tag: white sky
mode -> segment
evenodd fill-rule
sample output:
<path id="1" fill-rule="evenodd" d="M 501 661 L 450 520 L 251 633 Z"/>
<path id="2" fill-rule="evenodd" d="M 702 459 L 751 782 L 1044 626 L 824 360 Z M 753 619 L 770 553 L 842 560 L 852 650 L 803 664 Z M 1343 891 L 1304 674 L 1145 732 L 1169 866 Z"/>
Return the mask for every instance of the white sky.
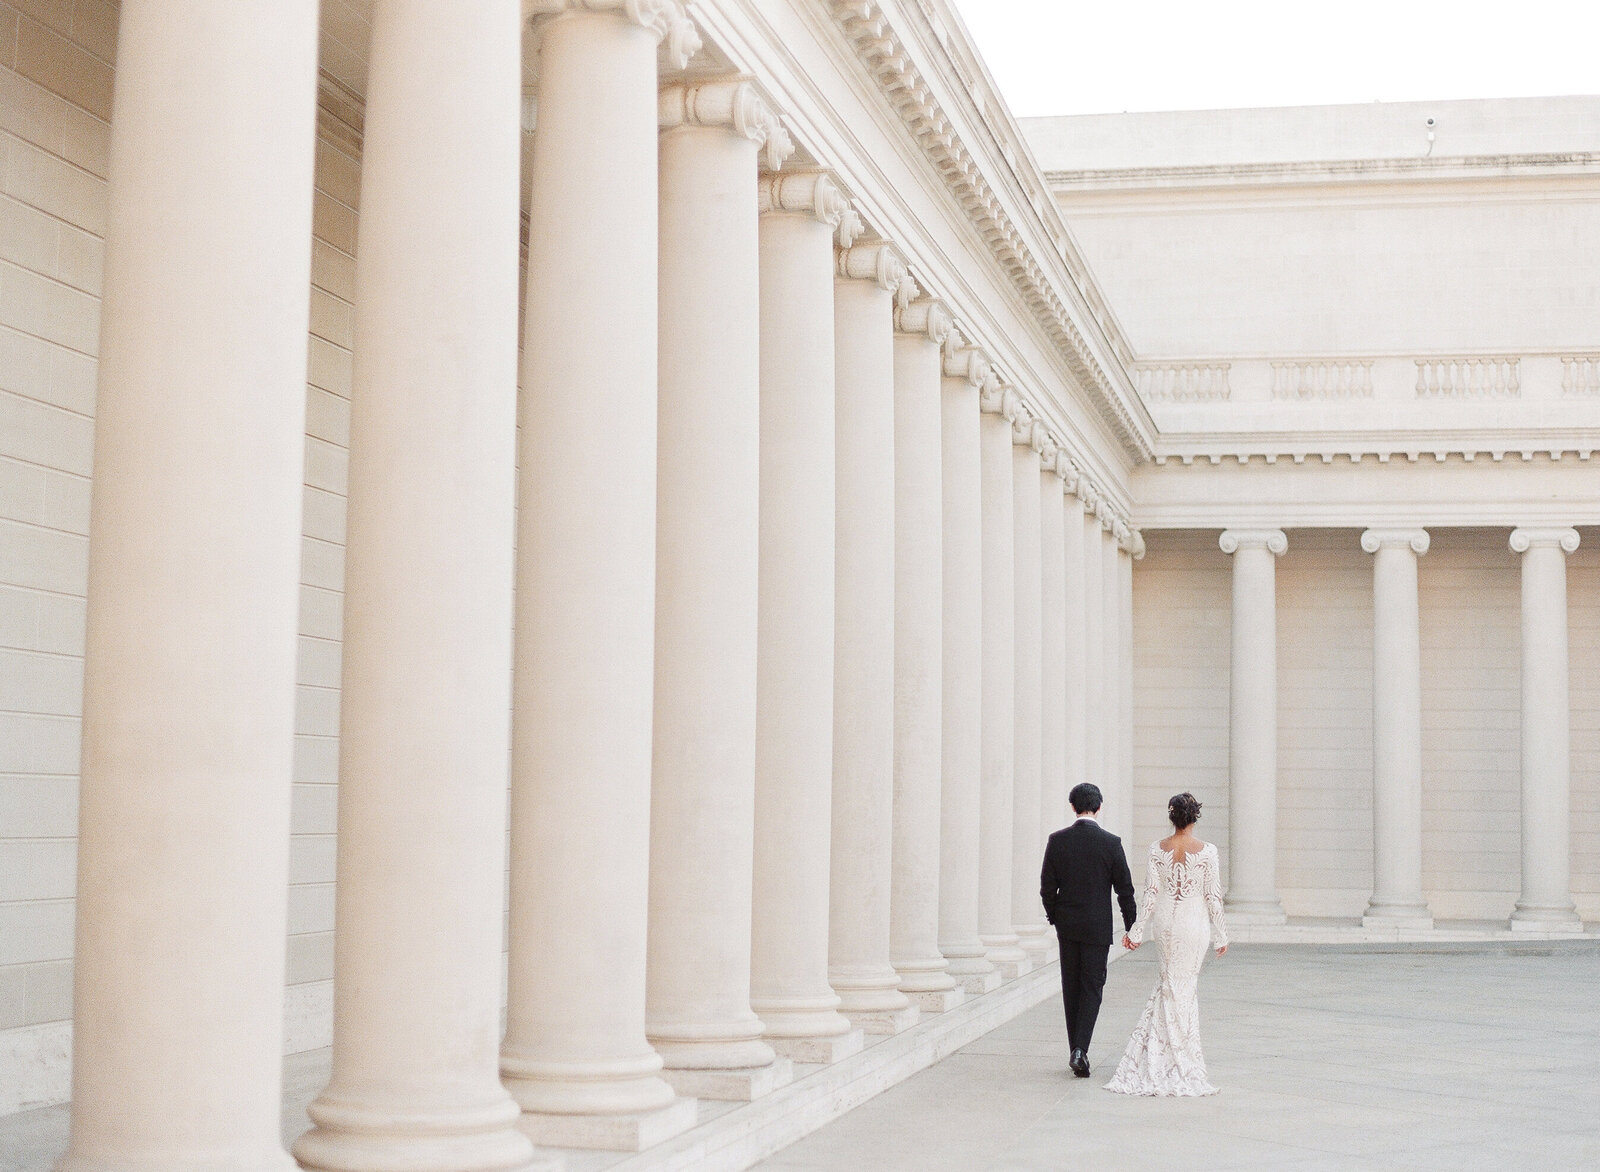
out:
<path id="1" fill-rule="evenodd" d="M 1013 113 L 1017 116 L 1474 98 L 1551 96 L 1600 93 L 1600 0 L 1331 0 L 953 0 Z"/>

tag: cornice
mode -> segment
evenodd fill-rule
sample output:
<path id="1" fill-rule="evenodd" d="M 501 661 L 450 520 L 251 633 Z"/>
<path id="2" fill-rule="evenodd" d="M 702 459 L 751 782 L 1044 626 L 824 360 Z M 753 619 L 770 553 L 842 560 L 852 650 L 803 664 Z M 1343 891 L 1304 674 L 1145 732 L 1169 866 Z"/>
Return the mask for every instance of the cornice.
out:
<path id="1" fill-rule="evenodd" d="M 1086 291 L 1093 286 L 1086 266 L 1068 264 L 1070 236 L 1024 147 L 1011 149 L 1006 157 L 1035 217 L 1035 227 L 1058 248 L 1056 258 L 1083 300 L 1078 317 L 1093 320 L 1117 366 L 1110 370 L 1100 361 L 1055 283 L 1051 280 L 998 193 L 911 56 L 901 34 L 877 0 L 832 0 L 831 12 L 858 59 L 947 184 L 951 192 L 1065 358 L 1070 371 L 1128 453 L 1138 460 L 1150 456 L 1152 430 L 1124 369 L 1133 354 L 1107 312 L 1097 319 L 1088 305 Z M 922 14 L 932 27 L 932 8 L 923 0 Z M 949 59 L 949 45 L 935 36 L 932 40 Z M 979 115 L 996 134 L 993 117 L 980 110 Z M 970 93 L 976 84 L 969 68 L 964 80 Z M 1006 137 L 1023 142 L 1013 127 L 1009 136 L 995 135 L 1004 145 Z M 985 106 L 1004 108 L 996 95 Z"/>
<path id="2" fill-rule="evenodd" d="M 1539 459 L 1588 461 L 1600 448 L 1600 429 L 1521 429 L 1507 428 L 1454 432 L 1383 431 L 1358 433 L 1320 432 L 1209 434 L 1174 434 L 1162 437 L 1162 447 L 1154 454 L 1154 465 L 1209 463 L 1330 464 L 1337 461 L 1358 464 L 1370 459 L 1378 463 L 1431 461 L 1438 464 L 1457 460 L 1470 463 L 1482 458 L 1496 464 L 1511 458 L 1529 462 Z"/>

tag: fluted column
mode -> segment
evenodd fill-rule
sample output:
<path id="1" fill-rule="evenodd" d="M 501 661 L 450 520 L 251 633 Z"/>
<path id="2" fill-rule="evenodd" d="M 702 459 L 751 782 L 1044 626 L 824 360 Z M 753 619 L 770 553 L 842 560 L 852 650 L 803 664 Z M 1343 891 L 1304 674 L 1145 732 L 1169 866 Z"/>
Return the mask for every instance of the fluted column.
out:
<path id="1" fill-rule="evenodd" d="M 1288 548 L 1285 533 L 1276 529 L 1229 529 L 1220 534 L 1220 549 L 1233 557 L 1229 741 L 1229 881 L 1225 901 L 1229 917 L 1239 923 L 1282 924 L 1286 920 L 1276 889 L 1277 689 L 1275 564 Z"/>
<path id="2" fill-rule="evenodd" d="M 1430 927 L 1433 921 L 1422 892 L 1421 739 L 1420 643 L 1417 557 L 1427 552 L 1430 536 L 1422 529 L 1368 529 L 1361 535 L 1362 550 L 1374 555 L 1374 630 L 1373 735 L 1374 891 L 1363 920 L 1370 926 Z"/>
<path id="3" fill-rule="evenodd" d="M 279 1137 L 284 967 L 316 77 L 316 5 L 310 2 L 128 3 L 122 5 L 111 155 L 90 532 L 79 818 L 71 1143 L 58 1168 L 74 1172 L 140 1168 L 188 1172 L 292 1169 Z"/>
<path id="4" fill-rule="evenodd" d="M 982 477 L 979 390 L 991 372 L 988 358 L 953 331 L 946 339 L 942 387 L 942 515 L 943 519 L 942 766 L 939 900 L 941 953 L 950 961 L 948 970 L 969 993 L 982 993 L 997 986 L 1000 979 L 979 936 L 980 823 L 982 803 L 982 644 L 983 604 Z"/>
<path id="5" fill-rule="evenodd" d="M 923 297 L 897 309 L 894 346 L 895 586 L 894 639 L 894 780 L 890 953 L 902 990 L 921 1011 L 943 1012 L 963 999 L 938 946 L 942 743 L 942 603 L 941 348 L 953 324 L 944 303 Z"/>
<path id="6" fill-rule="evenodd" d="M 355 1171 L 397 1167 L 438 1172 L 528 1167 L 533 1147 L 515 1126 L 521 1111 L 498 1081 L 500 981 L 510 694 L 513 512 L 515 475 L 520 18 L 517 0 L 473 6 L 381 0 L 374 7 L 364 138 L 351 415 L 340 722 L 339 817 L 332 1081 L 308 1110 L 315 1127 L 293 1145 L 302 1166 Z"/>
<path id="7" fill-rule="evenodd" d="M 1037 851 L 1041 857 L 1048 835 L 1062 826 L 1069 787 L 1068 781 L 1066 645 L 1067 633 L 1065 512 L 1063 505 L 1064 480 L 1057 467 L 1066 465 L 1065 455 L 1047 440 L 1041 453 L 1039 485 L 1040 503 L 1042 609 L 1041 622 L 1041 765 L 1039 840 Z"/>
<path id="8" fill-rule="evenodd" d="M 1082 495 L 1086 487 L 1077 468 L 1061 453 L 1056 464 L 1062 475 L 1066 494 L 1062 501 L 1064 557 L 1066 716 L 1066 774 L 1061 806 L 1053 816 L 1046 819 L 1045 834 L 1071 822 L 1075 816 L 1067 799 L 1073 786 L 1088 779 L 1088 701 L 1093 688 L 1088 674 L 1089 642 L 1087 635 L 1088 586 L 1085 559 L 1085 515 Z"/>
<path id="9" fill-rule="evenodd" d="M 1511 929 L 1547 932 L 1582 931 L 1570 888 L 1570 745 L 1569 660 L 1566 558 L 1579 547 L 1579 533 L 1573 528 L 1517 528 L 1510 536 L 1510 548 L 1521 556 L 1521 894 L 1510 920 Z"/>
<path id="10" fill-rule="evenodd" d="M 847 1017 L 870 1033 L 895 1033 L 916 1021 L 917 1011 L 902 992 L 889 953 L 895 746 L 895 471 L 894 314 L 897 298 L 903 303 L 913 289 L 902 258 L 884 242 L 859 242 L 838 251 L 835 290 L 836 545 L 834 734 L 830 917 L 830 979 Z"/>
<path id="11" fill-rule="evenodd" d="M 848 244 L 860 229 L 859 220 L 829 176 L 812 171 L 763 175 L 759 187 L 760 314 L 760 545 L 757 664 L 751 1001 L 773 1049 L 794 1060 L 828 1063 L 860 1050 L 863 1036 L 837 1011 L 841 1001 L 828 982 L 830 852 L 832 789 L 835 506 L 834 491 L 834 234 Z"/>
<path id="12" fill-rule="evenodd" d="M 565 1146 L 636 1147 L 694 1119 L 659 1075 L 661 1060 L 644 1037 L 656 549 L 658 158 L 657 44 L 665 37 L 680 51 L 694 47 L 694 32 L 675 3 L 593 9 L 546 0 L 536 6 L 539 62 L 530 213 L 521 427 L 512 798 L 509 995 L 501 1071 L 536 1140 Z"/>
<path id="13" fill-rule="evenodd" d="M 1019 937 L 1019 947 L 1032 956 L 1035 966 L 1044 963 L 1055 946 L 1039 900 L 1042 742 L 1042 524 L 1040 514 L 1040 453 L 1046 442 L 1045 427 L 1024 410 L 1013 423 L 1012 476 L 1014 538 L 1014 748 L 1011 873 L 1012 879 L 1012 927 Z"/>
<path id="14" fill-rule="evenodd" d="M 1012 915 L 1012 843 L 1014 831 L 1015 711 L 1015 541 L 1012 427 L 1021 407 L 1017 394 L 992 371 L 981 391 L 982 619 L 980 881 L 980 936 L 990 959 L 1008 980 L 1030 970 L 1033 962 L 1019 946 Z"/>
<path id="15" fill-rule="evenodd" d="M 788 1060 L 777 1061 L 749 1004 L 753 864 L 759 477 L 758 150 L 767 169 L 776 169 L 791 150 L 787 134 L 747 80 L 714 78 L 670 85 L 660 90 L 660 300 L 655 677 L 646 1030 L 676 1091 L 690 1097 L 749 1100 L 788 1082 Z"/>

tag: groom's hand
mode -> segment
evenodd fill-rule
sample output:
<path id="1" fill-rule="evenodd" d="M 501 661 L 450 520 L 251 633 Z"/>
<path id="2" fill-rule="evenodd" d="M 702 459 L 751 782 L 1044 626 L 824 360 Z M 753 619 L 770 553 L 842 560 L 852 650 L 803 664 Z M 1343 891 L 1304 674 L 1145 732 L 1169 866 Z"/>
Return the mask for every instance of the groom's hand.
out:
<path id="1" fill-rule="evenodd" d="M 1131 936 L 1127 933 L 1125 933 L 1122 940 L 1123 947 L 1127 950 L 1136 950 L 1140 945 L 1132 941 Z"/>

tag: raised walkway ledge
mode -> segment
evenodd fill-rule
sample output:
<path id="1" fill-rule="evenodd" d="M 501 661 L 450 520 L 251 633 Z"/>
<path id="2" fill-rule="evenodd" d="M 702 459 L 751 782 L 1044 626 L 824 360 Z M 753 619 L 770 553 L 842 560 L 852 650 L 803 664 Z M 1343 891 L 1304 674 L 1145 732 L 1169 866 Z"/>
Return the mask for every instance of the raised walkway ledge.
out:
<path id="1" fill-rule="evenodd" d="M 1600 923 L 1583 923 L 1581 930 L 1547 931 L 1509 929 L 1505 920 L 1436 920 L 1431 928 L 1390 925 L 1377 926 L 1365 925 L 1358 918 L 1313 917 L 1290 917 L 1286 924 L 1273 926 L 1229 924 L 1230 941 L 1237 943 L 1293 943 L 1316 944 L 1401 943 L 1416 944 L 1453 943 L 1499 943 L 1600 940 Z"/>

